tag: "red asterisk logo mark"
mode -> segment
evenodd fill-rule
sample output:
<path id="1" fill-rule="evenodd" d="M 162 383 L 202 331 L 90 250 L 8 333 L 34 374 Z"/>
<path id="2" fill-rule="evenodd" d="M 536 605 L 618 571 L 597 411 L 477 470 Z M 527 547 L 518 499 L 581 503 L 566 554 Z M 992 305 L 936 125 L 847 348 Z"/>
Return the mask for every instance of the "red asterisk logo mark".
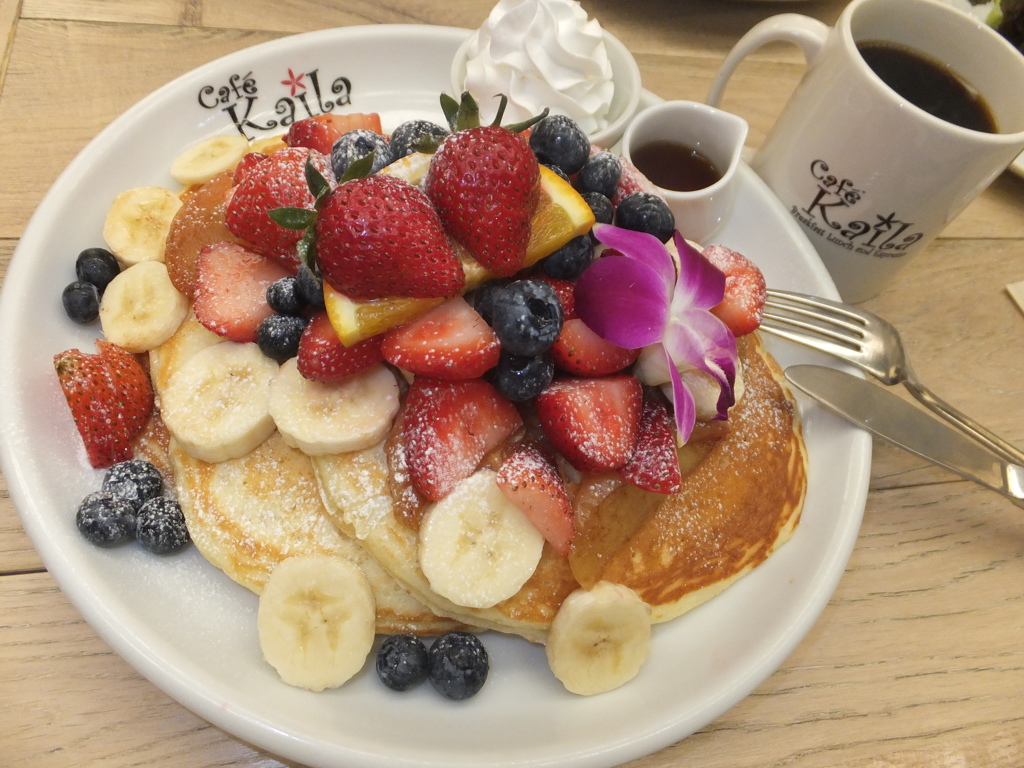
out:
<path id="1" fill-rule="evenodd" d="M 305 75 L 305 73 L 295 74 L 290 67 L 288 70 L 288 79 L 280 81 L 282 84 L 290 87 L 291 92 L 290 96 L 295 96 L 298 89 L 306 89 L 307 86 L 302 82 Z"/>

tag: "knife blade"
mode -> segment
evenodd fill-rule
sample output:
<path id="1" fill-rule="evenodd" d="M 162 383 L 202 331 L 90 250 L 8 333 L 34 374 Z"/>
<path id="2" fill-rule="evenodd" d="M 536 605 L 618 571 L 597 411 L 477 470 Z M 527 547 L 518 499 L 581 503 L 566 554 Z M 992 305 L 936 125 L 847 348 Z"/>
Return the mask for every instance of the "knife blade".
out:
<path id="1" fill-rule="evenodd" d="M 1024 507 L 1024 467 L 1007 462 L 960 431 L 937 419 L 892 393 L 861 378 L 837 369 L 814 365 L 793 365 L 784 370 L 786 377 L 794 386 L 814 398 L 832 412 L 909 452 L 1001 494 Z"/>

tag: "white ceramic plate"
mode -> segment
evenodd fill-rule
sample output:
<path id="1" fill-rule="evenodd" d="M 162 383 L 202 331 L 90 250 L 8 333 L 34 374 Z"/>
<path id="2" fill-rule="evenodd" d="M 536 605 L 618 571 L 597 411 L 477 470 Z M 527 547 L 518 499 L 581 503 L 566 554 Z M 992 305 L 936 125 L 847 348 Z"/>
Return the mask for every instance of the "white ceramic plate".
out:
<path id="1" fill-rule="evenodd" d="M 1020 154 L 1010 165 L 1010 169 L 1020 177 L 1024 178 L 1024 154 Z"/>
<path id="2" fill-rule="evenodd" d="M 339 110 L 380 111 L 387 129 L 414 114 L 441 120 L 437 94 L 447 86 L 449 64 L 465 30 L 420 26 L 375 26 L 331 30 L 283 39 L 234 54 L 191 72 L 148 97 L 102 132 L 69 166 L 39 206 L 12 259 L 0 302 L 0 456 L 6 481 L 26 528 L 52 575 L 89 623 L 136 669 L 184 705 L 223 729 L 281 756 L 313 766 L 610 766 L 656 751 L 703 727 L 750 693 L 779 666 L 808 630 L 833 593 L 855 542 L 866 495 L 870 456 L 868 436 L 807 405 L 804 426 L 811 457 L 810 488 L 803 520 L 794 538 L 762 567 L 707 605 L 655 631 L 650 661 L 636 680 L 613 693 L 588 699 L 569 695 L 549 673 L 542 648 L 491 633 L 485 639 L 492 658 L 492 676 L 479 696 L 462 704 L 445 701 L 428 686 L 404 695 L 388 691 L 377 681 L 370 662 L 355 680 L 337 691 L 315 694 L 285 686 L 259 656 L 255 617 L 257 599 L 204 561 L 194 548 L 173 557 L 149 557 L 137 544 L 107 551 L 87 544 L 74 527 L 74 512 L 81 497 L 100 484 L 101 474 L 89 467 L 53 373 L 51 355 L 73 346 L 92 349 L 96 330 L 79 328 L 62 316 L 61 287 L 73 278 L 73 258 L 80 248 L 101 243 L 101 226 L 109 201 L 123 189 L 146 184 L 173 186 L 167 166 L 184 147 L 208 135 L 235 130 L 232 121 L 248 115 L 250 136 L 304 108 L 317 112 L 339 97 L 332 87 L 347 88 L 352 102 Z M 737 208 L 718 239 L 758 260 L 771 285 L 835 296 L 835 290 L 809 244 L 758 178 L 745 166 Z M 784 344 L 774 349 L 783 363 L 827 361 Z"/>

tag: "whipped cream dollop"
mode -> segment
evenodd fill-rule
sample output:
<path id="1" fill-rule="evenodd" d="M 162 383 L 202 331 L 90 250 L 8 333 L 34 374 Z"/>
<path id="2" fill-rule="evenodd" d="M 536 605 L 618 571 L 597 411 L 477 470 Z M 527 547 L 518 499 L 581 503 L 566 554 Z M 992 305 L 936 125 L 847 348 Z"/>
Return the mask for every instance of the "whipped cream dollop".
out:
<path id="1" fill-rule="evenodd" d="M 485 115 L 496 112 L 500 93 L 509 98 L 503 123 L 517 122 L 538 114 L 547 106 L 552 112 L 570 116 L 588 135 L 608 126 L 613 91 L 612 70 L 601 26 L 596 19 L 591 19 L 576 0 L 500 0 L 469 43 L 464 88 L 475 95 Z"/>

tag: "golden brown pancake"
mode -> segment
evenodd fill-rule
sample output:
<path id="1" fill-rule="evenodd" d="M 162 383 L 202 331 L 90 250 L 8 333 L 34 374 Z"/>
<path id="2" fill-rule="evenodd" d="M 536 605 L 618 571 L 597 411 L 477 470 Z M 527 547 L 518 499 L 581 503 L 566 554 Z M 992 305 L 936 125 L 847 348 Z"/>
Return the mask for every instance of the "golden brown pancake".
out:
<path id="1" fill-rule="evenodd" d="M 439 634 L 462 625 L 434 614 L 366 553 L 365 549 L 336 528 L 324 508 L 310 458 L 286 444 L 277 432 L 246 456 L 219 463 L 207 463 L 189 456 L 170 436 L 157 415 L 136 443 L 136 453 L 155 464 L 173 483 L 173 490 L 181 505 L 192 540 L 206 559 L 236 582 L 259 594 L 273 569 L 287 557 L 308 554 L 326 554 L 344 557 L 360 566 L 371 583 L 376 601 L 378 632 L 387 633 Z M 150 373 L 158 394 L 174 372 L 187 363 L 188 357 L 209 345 L 223 341 L 190 316 L 169 341 L 150 354 Z"/>
<path id="2" fill-rule="evenodd" d="M 539 568 L 517 595 L 488 609 L 461 608 L 433 592 L 418 565 L 418 532 L 398 520 L 388 481 L 389 467 L 384 445 L 345 455 L 315 458 L 314 463 L 327 509 L 339 527 L 356 538 L 376 561 L 436 612 L 476 626 L 518 634 L 541 643 L 563 599 L 582 582 L 588 586 L 600 578 L 628 585 L 652 606 L 654 622 L 673 618 L 710 598 L 759 564 L 793 534 L 806 493 L 806 452 L 792 397 L 781 381 L 781 373 L 755 334 L 739 339 L 744 386 L 740 402 L 730 411 L 727 431 L 701 448 L 692 446 L 680 450 L 683 462 L 699 457 L 698 465 L 684 475 L 682 491 L 671 496 L 658 496 L 625 485 L 616 476 L 599 478 L 605 499 L 590 510 L 586 520 L 577 509 L 577 534 L 571 564 L 546 546 Z"/>
<path id="3" fill-rule="evenodd" d="M 806 493 L 807 481 L 807 454 L 793 398 L 782 382 L 782 373 L 774 359 L 767 354 L 756 335 L 739 338 L 744 368 L 744 388 L 741 400 L 729 413 L 729 435 L 714 444 L 707 456 L 685 476 L 682 490 L 661 503 L 624 547 L 611 556 L 597 577 L 630 586 L 651 606 L 655 623 L 674 618 L 711 598 L 764 561 L 779 546 L 790 539 L 798 523 Z"/>

